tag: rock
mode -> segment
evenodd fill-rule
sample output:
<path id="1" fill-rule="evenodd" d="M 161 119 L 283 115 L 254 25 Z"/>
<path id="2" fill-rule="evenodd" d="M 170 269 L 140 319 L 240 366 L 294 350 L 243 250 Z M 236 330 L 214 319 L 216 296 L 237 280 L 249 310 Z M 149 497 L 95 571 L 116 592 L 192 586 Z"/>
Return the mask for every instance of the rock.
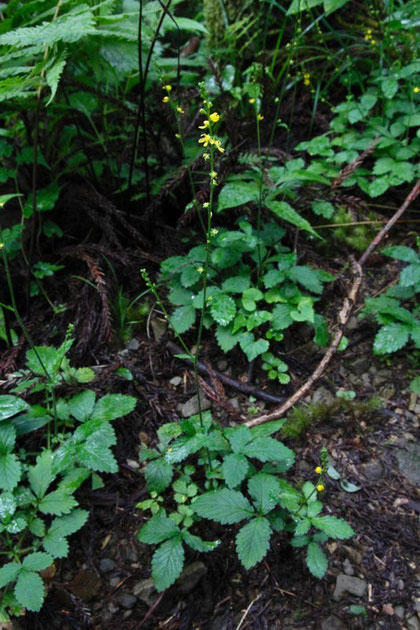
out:
<path id="1" fill-rule="evenodd" d="M 348 368 L 352 373 L 360 376 L 366 372 L 367 372 L 371 365 L 371 361 L 369 357 L 362 357 L 355 360 L 349 364 Z"/>
<path id="2" fill-rule="evenodd" d="M 138 340 L 134 338 L 127 343 L 126 348 L 126 349 L 130 351 L 137 351 L 140 345 Z"/>
<path id="3" fill-rule="evenodd" d="M 160 342 L 160 341 L 165 334 L 166 332 L 166 325 L 163 324 L 154 319 L 151 320 L 151 325 L 154 337 L 156 342 Z"/>
<path id="4" fill-rule="evenodd" d="M 401 472 L 407 480 L 417 486 L 420 485 L 420 445 L 418 444 L 408 443 L 404 449 L 398 449 L 396 456 L 398 461 L 398 465 Z"/>
<path id="5" fill-rule="evenodd" d="M 232 398 L 228 400 L 230 401 L 229 402 L 235 410 L 240 411 L 240 406 L 238 398 Z"/>
<path id="6" fill-rule="evenodd" d="M 362 560 L 362 556 L 358 550 L 352 547 L 348 546 L 343 546 L 342 548 L 347 557 L 355 564 L 357 565 L 361 564 Z"/>
<path id="7" fill-rule="evenodd" d="M 108 558 L 104 558 L 100 560 L 99 567 L 100 571 L 104 573 L 109 572 L 113 570 L 115 566 L 115 562 L 112 559 Z"/>
<path id="8" fill-rule="evenodd" d="M 416 615 L 406 620 L 407 629 L 410 630 L 420 630 L 420 623 Z"/>
<path id="9" fill-rule="evenodd" d="M 395 395 L 396 391 L 394 386 L 392 385 L 387 385 L 380 390 L 380 395 L 384 400 L 388 400 L 392 399 Z"/>
<path id="10" fill-rule="evenodd" d="M 361 597 L 365 594 L 367 587 L 367 582 L 363 579 L 357 577 L 349 576 L 344 574 L 340 574 L 337 578 L 335 589 L 333 595 L 334 600 L 338 601 L 342 598 L 343 594 L 348 593 L 357 597 Z"/>
<path id="11" fill-rule="evenodd" d="M 199 410 L 198 405 L 198 398 L 197 393 L 185 403 L 182 406 L 181 411 L 181 415 L 186 418 L 191 416 L 197 414 Z M 207 410 L 211 408 L 211 402 L 207 399 L 201 393 L 201 407 L 203 411 Z"/>
<path id="12" fill-rule="evenodd" d="M 217 365 L 217 369 L 221 372 L 224 372 L 228 367 L 228 362 L 225 360 L 219 360 L 216 365 Z"/>
<path id="13" fill-rule="evenodd" d="M 413 599 L 414 605 L 414 610 L 418 613 L 420 613 L 420 598 L 418 597 L 417 597 Z"/>
<path id="14" fill-rule="evenodd" d="M 178 376 L 174 376 L 169 382 L 172 386 L 177 387 L 181 384 L 182 380 L 182 377 Z"/>
<path id="15" fill-rule="evenodd" d="M 324 620 L 321 624 L 321 630 L 346 630 L 346 627 L 341 620 L 337 617 L 333 615 Z"/>
<path id="16" fill-rule="evenodd" d="M 111 587 L 115 587 L 120 583 L 122 578 L 121 575 L 114 575 L 114 576 L 110 578 L 109 582 Z"/>
<path id="17" fill-rule="evenodd" d="M 321 386 L 314 392 L 311 398 L 312 402 L 316 403 L 320 402 L 329 403 L 333 402 L 334 398 L 334 396 L 330 393 L 326 387 L 322 386 Z"/>
<path id="18" fill-rule="evenodd" d="M 346 575 L 353 576 L 354 574 L 354 569 L 350 561 L 346 558 L 343 563 L 343 569 Z"/>
<path id="19" fill-rule="evenodd" d="M 362 467 L 362 471 L 365 477 L 370 481 L 377 481 L 382 478 L 383 474 L 383 468 L 382 464 L 378 461 L 374 461 L 364 464 Z"/>
<path id="20" fill-rule="evenodd" d="M 198 583 L 202 576 L 207 573 L 207 568 L 202 561 L 196 561 L 186 566 L 182 572 L 176 583 L 176 586 L 179 592 L 186 594 L 192 591 Z"/>
<path id="21" fill-rule="evenodd" d="M 405 615 L 405 610 L 403 606 L 399 605 L 394 608 L 395 613 L 399 619 L 403 620 Z"/>
<path id="22" fill-rule="evenodd" d="M 157 592 L 152 578 L 142 580 L 134 585 L 133 594 L 150 607 L 156 602 L 159 596 Z"/>
<path id="23" fill-rule="evenodd" d="M 123 592 L 119 594 L 118 600 L 120 604 L 124 609 L 128 610 L 132 609 L 135 605 L 137 601 L 137 597 L 131 594 Z"/>

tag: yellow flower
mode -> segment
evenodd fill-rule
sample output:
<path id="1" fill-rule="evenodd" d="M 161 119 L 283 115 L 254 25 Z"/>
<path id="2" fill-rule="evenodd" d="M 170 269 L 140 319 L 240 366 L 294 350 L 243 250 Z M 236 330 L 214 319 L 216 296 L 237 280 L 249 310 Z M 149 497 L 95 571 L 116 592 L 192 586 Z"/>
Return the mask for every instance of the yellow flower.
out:
<path id="1" fill-rule="evenodd" d="M 315 471 L 317 474 L 321 474 L 323 472 L 321 467 L 319 466 L 318 465 L 315 469 Z"/>
<path id="2" fill-rule="evenodd" d="M 199 109 L 199 113 L 203 114 L 206 113 L 205 109 L 201 108 Z"/>
<path id="3" fill-rule="evenodd" d="M 204 202 L 203 204 L 203 208 L 208 208 L 209 206 L 209 202 Z"/>
<path id="4" fill-rule="evenodd" d="M 303 77 L 305 78 L 303 79 L 309 79 L 311 75 L 309 74 L 311 73 L 304 73 Z"/>
<path id="5" fill-rule="evenodd" d="M 204 153 L 202 157 L 205 159 L 203 160 L 207 160 L 211 157 L 210 156 L 208 153 Z"/>
<path id="6" fill-rule="evenodd" d="M 305 79 L 304 81 L 304 85 L 307 86 L 311 85 L 310 84 L 310 80 L 309 79 Z"/>
<path id="7" fill-rule="evenodd" d="M 255 102 L 255 98 L 250 98 L 248 102 L 251 104 L 254 104 Z"/>
<path id="8" fill-rule="evenodd" d="M 165 90 L 168 92 L 170 92 L 172 90 L 172 86 L 168 84 L 166 85 L 164 85 L 163 88 Z"/>
<path id="9" fill-rule="evenodd" d="M 365 41 L 369 41 L 372 37 L 372 36 L 367 34 L 367 35 L 364 36 Z"/>
<path id="10" fill-rule="evenodd" d="M 211 137 L 209 134 L 201 134 L 201 136 L 199 140 L 197 141 L 202 144 L 203 144 L 204 147 L 207 147 L 209 143 L 211 143 L 212 138 Z"/>
<path id="11" fill-rule="evenodd" d="M 376 44 L 376 40 L 372 39 L 371 42 L 372 45 L 375 45 Z"/>
<path id="12" fill-rule="evenodd" d="M 322 492 L 325 489 L 323 484 L 318 484 L 316 488 L 317 488 L 318 492 Z"/>
<path id="13" fill-rule="evenodd" d="M 219 121 L 220 119 L 220 115 L 216 112 L 213 113 L 209 115 L 209 119 L 214 123 L 220 122 Z"/>
<path id="14" fill-rule="evenodd" d="M 165 96 L 162 100 L 163 103 L 165 103 L 169 102 L 169 97 L 167 96 Z"/>
<path id="15" fill-rule="evenodd" d="M 168 448 L 168 452 L 172 452 L 173 450 L 173 448 Z"/>
<path id="16" fill-rule="evenodd" d="M 214 142 L 213 143 L 219 152 L 224 153 L 225 149 L 221 146 L 221 141 L 219 140 L 214 140 Z"/>
<path id="17" fill-rule="evenodd" d="M 182 136 L 178 133 L 176 133 L 175 136 L 177 139 L 180 139 L 181 137 Z"/>
<path id="18" fill-rule="evenodd" d="M 264 116 L 260 114 L 257 115 L 257 120 L 260 121 L 262 121 L 264 118 Z"/>
<path id="19" fill-rule="evenodd" d="M 178 113 L 183 114 L 185 113 L 183 109 L 179 106 L 177 106 L 177 111 Z"/>
<path id="20" fill-rule="evenodd" d="M 211 235 L 214 236 L 216 236 L 219 232 L 219 230 L 215 229 L 214 227 L 211 231 Z"/>
<path id="21" fill-rule="evenodd" d="M 208 120 L 204 120 L 202 126 L 199 126 L 200 129 L 205 129 L 209 127 L 210 123 L 210 121 Z"/>
<path id="22" fill-rule="evenodd" d="M 4 243 L 2 242 L 0 242 L 0 250 L 4 247 Z"/>
<path id="23" fill-rule="evenodd" d="M 217 172 L 213 171 L 210 172 L 210 176 L 213 180 L 214 179 L 217 177 Z"/>
<path id="24" fill-rule="evenodd" d="M 197 272 L 199 273 L 203 273 L 204 269 L 204 268 L 200 266 L 200 267 L 197 268 Z"/>
<path id="25" fill-rule="evenodd" d="M 417 87 L 417 86 L 413 88 L 413 93 L 417 94 L 418 93 L 420 92 L 420 87 Z"/>

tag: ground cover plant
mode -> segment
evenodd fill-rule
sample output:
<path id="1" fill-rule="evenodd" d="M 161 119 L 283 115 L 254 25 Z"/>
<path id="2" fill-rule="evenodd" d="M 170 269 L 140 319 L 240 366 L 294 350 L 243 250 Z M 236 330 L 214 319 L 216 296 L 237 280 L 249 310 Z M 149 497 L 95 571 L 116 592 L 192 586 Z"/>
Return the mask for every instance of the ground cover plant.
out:
<path id="1" fill-rule="evenodd" d="M 246 1 L 118 0 L 14 0 L 0 4 L 0 348 L 0 623 L 8 627 L 15 616 L 24 627 L 120 627 L 122 614 L 128 627 L 213 627 L 205 609 L 209 601 L 220 627 L 277 627 L 276 597 L 290 595 L 284 627 L 395 627 L 398 622 L 415 629 L 417 605 L 412 603 L 412 520 L 403 510 L 417 508 L 411 484 L 416 483 L 419 332 L 419 258 L 415 201 L 419 193 L 419 70 L 416 2 L 399 0 L 374 0 L 362 4 L 347 0 Z M 124 568 L 103 591 L 94 582 L 119 562 Z M 134 600 L 118 591 L 141 576 Z M 184 578 L 198 562 L 201 576 L 187 589 Z M 387 587 L 374 584 L 377 562 L 387 574 Z M 340 561 L 350 548 L 359 578 Z M 378 492 L 383 501 L 375 505 L 383 536 L 370 521 Z M 397 385 L 383 388 L 385 370 L 394 370 Z M 354 559 L 366 542 L 374 549 L 362 562 Z M 220 595 L 220 584 L 233 602 L 230 613 Z M 393 471 L 382 485 L 383 470 L 376 454 Z M 109 546 L 115 559 L 105 564 L 100 557 Z M 374 585 L 365 598 L 365 570 Z M 386 454 L 387 445 L 399 446 L 394 459 Z M 234 589 L 237 583 L 249 600 L 242 601 Z M 187 593 L 202 588 L 195 604 Z M 117 555 L 124 545 L 133 545 L 133 552 Z M 390 541 L 402 543 L 398 558 Z M 363 364 L 363 379 L 351 371 Z M 96 596 L 95 609 L 82 601 Z M 375 465 L 374 494 L 368 492 Z M 335 581 L 332 607 L 328 587 Z"/>

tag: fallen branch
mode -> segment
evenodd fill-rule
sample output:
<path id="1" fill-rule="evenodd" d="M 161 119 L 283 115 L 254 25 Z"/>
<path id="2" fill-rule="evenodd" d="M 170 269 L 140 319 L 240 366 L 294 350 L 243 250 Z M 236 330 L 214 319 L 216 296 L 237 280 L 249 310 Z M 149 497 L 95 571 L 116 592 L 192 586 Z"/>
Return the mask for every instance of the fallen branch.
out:
<path id="1" fill-rule="evenodd" d="M 351 264 L 354 277 L 354 280 L 350 291 L 348 295 L 344 300 L 343 306 L 338 317 L 338 329 L 330 346 L 318 366 L 306 382 L 288 399 L 282 404 L 270 412 L 259 416 L 245 423 L 246 427 L 253 427 L 279 418 L 302 398 L 307 394 L 314 384 L 321 376 L 337 350 L 343 335 L 345 327 L 349 319 L 355 303 L 362 279 L 362 270 L 360 264 L 353 260 Z"/>
<path id="2" fill-rule="evenodd" d="M 269 402 L 278 404 L 283 402 L 287 398 L 273 395 L 259 389 L 253 386 L 235 380 L 218 371 L 214 371 L 214 373 L 219 380 L 223 383 L 242 393 L 255 396 L 255 398 Z M 174 343 L 169 341 L 166 346 L 172 354 L 182 354 L 185 352 Z M 209 373 L 206 366 L 201 360 L 197 363 L 199 372 L 209 375 Z M 189 365 L 192 365 L 192 361 L 186 358 L 180 359 Z"/>
<path id="3" fill-rule="evenodd" d="M 372 241 L 364 253 L 359 260 L 358 263 L 362 268 L 367 259 L 383 239 L 384 237 L 395 223 L 401 216 L 412 202 L 413 202 L 420 192 L 420 178 L 414 186 L 402 205 Z"/>

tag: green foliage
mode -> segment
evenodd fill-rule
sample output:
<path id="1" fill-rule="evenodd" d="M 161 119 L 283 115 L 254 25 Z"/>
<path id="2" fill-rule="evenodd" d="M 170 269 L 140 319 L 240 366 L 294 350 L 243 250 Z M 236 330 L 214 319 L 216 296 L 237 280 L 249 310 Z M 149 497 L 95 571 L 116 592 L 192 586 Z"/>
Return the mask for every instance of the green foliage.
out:
<path id="1" fill-rule="evenodd" d="M 263 369 L 267 370 L 270 378 L 275 379 L 284 384 L 290 381 L 286 365 L 276 354 L 276 343 L 283 339 L 284 331 L 295 323 L 306 322 L 319 329 L 324 319 L 315 312 L 314 306 L 323 290 L 323 284 L 334 278 L 330 273 L 297 263 L 297 256 L 280 242 L 286 232 L 275 223 L 265 223 L 259 234 L 248 221 L 239 219 L 237 230 L 218 229 L 214 231 L 209 245 L 211 266 L 208 271 L 208 283 L 206 289 L 206 315 L 205 324 L 208 329 L 215 329 L 216 338 L 221 349 L 226 353 L 238 344 L 250 362 L 261 355 L 263 362 Z M 184 333 L 193 326 L 203 305 L 203 277 L 205 254 L 205 246 L 194 246 L 184 257 L 175 256 L 164 261 L 161 267 L 161 277 L 170 289 L 168 299 L 175 307 L 170 320 L 171 324 L 178 334 Z"/>
<path id="2" fill-rule="evenodd" d="M 378 297 L 366 299 L 365 305 L 362 312 L 362 316 L 371 316 L 380 327 L 375 337 L 373 348 L 374 353 L 378 355 L 390 354 L 399 350 L 409 343 L 413 344 L 416 349 L 420 349 L 420 327 L 419 312 L 416 297 L 420 291 L 420 256 L 414 249 L 404 246 L 391 246 L 384 249 L 382 253 L 397 260 L 407 263 L 400 273 L 398 283 L 387 290 Z M 409 304 L 413 304 L 412 310 L 408 309 Z"/>
<path id="3" fill-rule="evenodd" d="M 266 557 L 273 534 L 280 531 L 293 533 L 292 546 L 308 546 L 307 561 L 309 569 L 315 576 L 322 577 L 327 569 L 327 559 L 319 544 L 328 538 L 343 539 L 351 537 L 354 533 L 349 525 L 336 517 L 320 515 L 322 508 L 317 488 L 309 482 L 296 489 L 279 476 L 292 467 L 295 457 L 294 452 L 278 440 L 271 437 L 281 426 L 282 422 L 277 421 L 250 429 L 245 426 L 223 428 L 211 419 L 210 411 L 194 417 L 179 423 L 168 423 L 158 430 L 159 441 L 155 450 L 142 446 L 139 459 L 148 462 L 144 471 L 151 499 L 141 502 L 138 507 L 152 512 L 152 518 L 145 523 L 138 533 L 139 542 L 158 545 L 152 560 L 152 574 L 157 590 L 162 591 L 175 582 L 183 569 L 185 544 L 198 551 L 211 551 L 221 541 L 207 542 L 188 531 L 205 518 L 224 525 L 242 524 L 235 534 L 236 550 L 240 561 L 247 570 Z"/>
<path id="4" fill-rule="evenodd" d="M 93 374 L 86 375 L 86 368 L 72 369 L 66 355 L 73 343 L 69 332 L 60 348 L 45 346 L 36 346 L 27 352 L 27 368 L 20 373 L 21 381 L 15 390 L 46 393 L 46 406 L 32 405 L 15 395 L 0 395 L 0 504 L 2 543 L 2 553 L 9 561 L 0 570 L 0 588 L 4 588 L 1 606 L 3 618 L 7 620 L 8 614 L 15 614 L 23 609 L 39 611 L 44 599 L 44 583 L 39 573 L 53 564 L 56 558 L 67 557 L 69 549 L 68 537 L 80 529 L 88 519 L 88 512 L 79 508 L 75 493 L 83 482 L 98 472 L 117 472 L 118 468 L 111 448 L 116 442 L 115 432 L 110 422 L 129 413 L 134 409 L 136 401 L 133 397 L 119 394 L 107 394 L 99 399 L 93 390 L 83 390 L 70 396 L 56 397 L 56 388 L 68 383 L 73 386 L 91 379 Z M 37 430 L 45 426 L 37 454 L 29 453 L 19 443 L 20 436 Z"/>

